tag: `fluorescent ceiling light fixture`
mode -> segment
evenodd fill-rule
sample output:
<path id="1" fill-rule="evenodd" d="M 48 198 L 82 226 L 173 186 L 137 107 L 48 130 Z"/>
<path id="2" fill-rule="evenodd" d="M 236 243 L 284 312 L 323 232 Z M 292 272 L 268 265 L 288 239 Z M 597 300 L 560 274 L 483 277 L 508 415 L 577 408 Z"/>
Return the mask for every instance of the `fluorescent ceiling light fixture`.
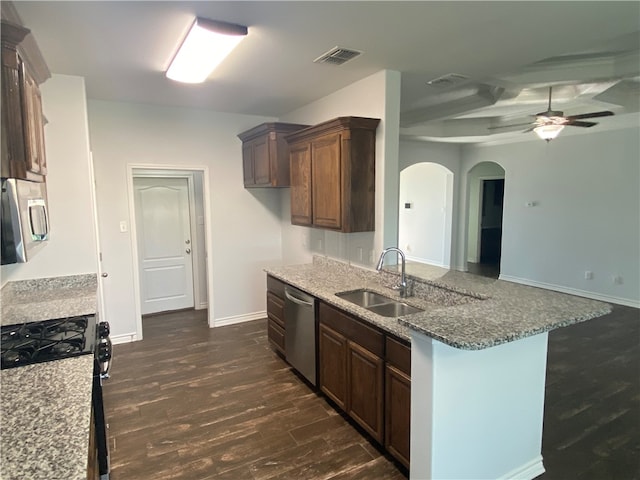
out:
<path id="1" fill-rule="evenodd" d="M 201 18 L 196 18 L 190 30 L 172 61 L 166 73 L 167 78 L 184 83 L 201 83 L 205 81 L 213 70 L 219 65 L 248 33 L 248 29 L 244 26 Z"/>
<path id="2" fill-rule="evenodd" d="M 541 125 L 532 129 L 538 136 L 540 138 L 548 142 L 556 138 L 559 134 L 564 128 L 564 125 L 552 124 L 547 125 Z"/>

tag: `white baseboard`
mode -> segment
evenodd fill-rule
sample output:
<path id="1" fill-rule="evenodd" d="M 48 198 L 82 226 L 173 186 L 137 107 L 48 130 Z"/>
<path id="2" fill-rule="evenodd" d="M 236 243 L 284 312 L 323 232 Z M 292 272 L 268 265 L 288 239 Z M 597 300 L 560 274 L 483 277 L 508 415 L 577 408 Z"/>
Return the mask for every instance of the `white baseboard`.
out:
<path id="1" fill-rule="evenodd" d="M 512 282 L 526 285 L 560 292 L 592 299 L 636 308 L 640 308 L 640 301 L 587 291 L 563 286 L 521 278 L 508 275 L 500 274 L 499 279 Z"/>
<path id="2" fill-rule="evenodd" d="M 218 327 L 232 325 L 265 318 L 267 317 L 266 311 L 261 311 L 252 313 L 215 319 L 214 321 L 213 328 Z"/>
<path id="3" fill-rule="evenodd" d="M 138 340 L 137 336 L 138 335 L 134 332 L 131 333 L 118 335 L 110 335 L 110 338 L 112 342 L 112 344 L 117 344 L 128 343 L 133 342 Z"/>
<path id="4" fill-rule="evenodd" d="M 195 307 L 194 306 L 195 310 L 200 310 L 207 309 L 208 307 L 208 302 L 203 302 L 199 304 L 198 303 Z"/>
<path id="5" fill-rule="evenodd" d="M 546 472 L 542 462 L 542 456 L 538 455 L 536 458 L 525 464 L 515 469 L 500 477 L 500 480 L 531 480 Z"/>
<path id="6" fill-rule="evenodd" d="M 428 265 L 440 267 L 445 268 L 450 268 L 450 265 L 439 262 L 433 261 L 426 259 L 417 257 L 413 257 L 409 255 L 406 255 L 406 260 Z"/>

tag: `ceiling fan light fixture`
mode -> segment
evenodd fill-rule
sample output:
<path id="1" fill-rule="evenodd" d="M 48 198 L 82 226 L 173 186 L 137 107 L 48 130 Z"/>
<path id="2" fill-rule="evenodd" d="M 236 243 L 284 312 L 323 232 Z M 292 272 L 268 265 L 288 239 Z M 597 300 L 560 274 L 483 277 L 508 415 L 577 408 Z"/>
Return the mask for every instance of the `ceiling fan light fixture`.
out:
<path id="1" fill-rule="evenodd" d="M 174 57 L 166 73 L 167 78 L 184 83 L 203 83 L 215 68 L 223 61 L 248 33 L 246 26 L 211 20 L 204 18 L 196 18 Z"/>
<path id="2" fill-rule="evenodd" d="M 548 142 L 556 138 L 564 128 L 566 126 L 559 124 L 549 124 L 545 125 L 541 125 L 534 128 L 533 131 L 537 134 L 539 138 L 544 140 Z"/>

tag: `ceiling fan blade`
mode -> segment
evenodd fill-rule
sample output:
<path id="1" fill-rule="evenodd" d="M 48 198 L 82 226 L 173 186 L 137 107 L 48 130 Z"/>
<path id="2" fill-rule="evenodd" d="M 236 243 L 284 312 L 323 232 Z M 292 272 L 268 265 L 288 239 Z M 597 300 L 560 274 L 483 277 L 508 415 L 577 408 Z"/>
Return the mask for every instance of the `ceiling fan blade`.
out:
<path id="1" fill-rule="evenodd" d="M 490 130 L 502 129 L 509 128 L 525 126 L 532 125 L 532 122 L 528 122 L 526 123 L 513 124 L 505 125 L 494 126 L 486 127 Z"/>
<path id="2" fill-rule="evenodd" d="M 591 127 L 598 124 L 596 123 L 598 122 L 591 122 L 579 121 L 569 120 L 565 125 L 580 127 Z"/>
<path id="3" fill-rule="evenodd" d="M 610 116 L 614 115 L 614 113 L 610 111 L 599 111 L 601 112 L 596 112 L 580 114 L 576 115 L 567 116 L 567 119 L 571 120 L 578 119 L 594 118 L 601 117 Z"/>

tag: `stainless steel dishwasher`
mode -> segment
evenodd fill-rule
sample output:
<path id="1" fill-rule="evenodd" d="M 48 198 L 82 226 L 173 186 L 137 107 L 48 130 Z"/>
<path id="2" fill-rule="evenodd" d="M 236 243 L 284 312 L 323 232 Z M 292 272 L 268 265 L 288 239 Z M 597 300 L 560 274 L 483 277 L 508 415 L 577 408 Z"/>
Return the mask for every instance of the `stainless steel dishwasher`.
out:
<path id="1" fill-rule="evenodd" d="M 316 386 L 316 345 L 315 322 L 315 298 L 291 286 L 285 286 L 285 355 L 288 362 L 312 384 Z"/>

